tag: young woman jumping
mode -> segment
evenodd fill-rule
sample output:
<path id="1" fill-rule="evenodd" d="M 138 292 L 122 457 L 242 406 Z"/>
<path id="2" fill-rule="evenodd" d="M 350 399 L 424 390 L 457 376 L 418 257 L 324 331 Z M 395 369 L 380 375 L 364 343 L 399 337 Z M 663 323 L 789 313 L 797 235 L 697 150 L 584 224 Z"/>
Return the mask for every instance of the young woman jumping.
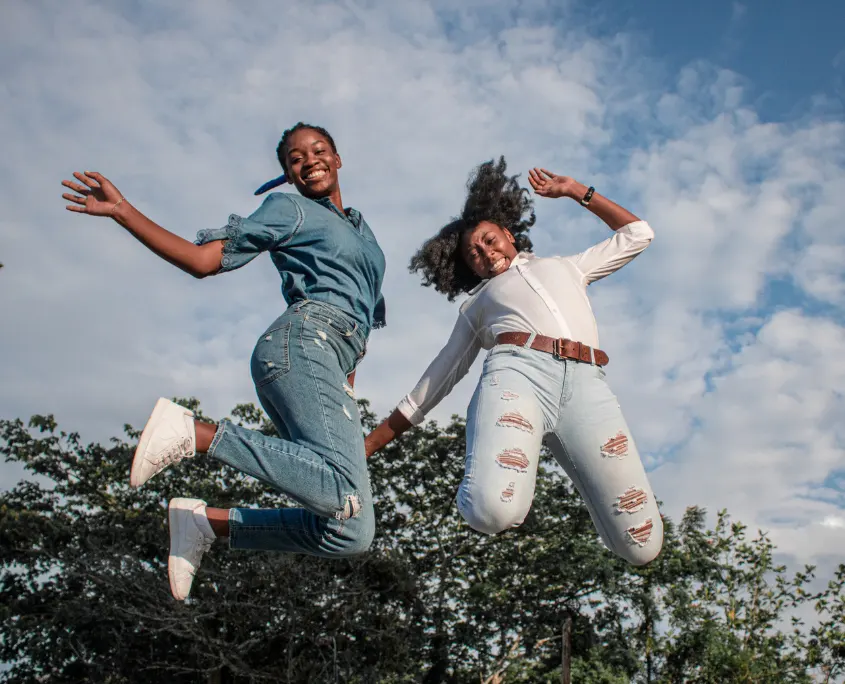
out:
<path id="1" fill-rule="evenodd" d="M 231 548 L 287 551 L 336 557 L 361 553 L 370 546 L 374 533 L 374 513 L 365 457 L 361 423 L 351 386 L 355 368 L 364 354 L 369 332 L 385 323 L 384 301 L 380 293 L 386 262 L 377 241 L 358 210 L 343 207 L 338 179 L 341 160 L 332 136 L 322 127 L 299 123 L 283 134 L 276 153 L 285 174 L 261 187 L 257 194 L 289 181 L 301 194 L 272 193 L 248 219 L 232 214 L 225 228 L 200 231 L 194 244 L 158 226 L 132 206 L 109 180 L 97 172 L 73 173 L 78 182 L 62 182 L 77 194 L 63 193 L 71 211 L 112 218 L 156 254 L 197 278 L 238 269 L 266 250 L 279 272 L 287 308 L 258 339 L 251 360 L 251 371 L 259 400 L 281 436 L 276 438 L 223 421 L 216 425 L 195 421 L 192 412 L 165 399 L 159 399 L 142 434 L 132 465 L 130 481 L 136 488 L 168 466 L 201 452 L 268 484 L 301 504 L 304 508 L 260 509 L 215 509 L 196 499 L 179 498 L 169 501 L 170 552 L 168 566 L 171 591 L 176 599 L 185 600 L 202 557 L 216 538 L 228 539 Z"/>
<path id="2" fill-rule="evenodd" d="M 461 516 L 476 530 L 493 535 L 523 522 L 532 504 L 541 443 L 545 442 L 579 491 L 606 546 L 634 565 L 646 564 L 657 556 L 662 546 L 662 521 L 647 477 L 619 405 L 604 377 L 608 356 L 598 348 L 597 328 L 585 287 L 622 267 L 648 246 L 654 234 L 646 222 L 575 180 L 540 169 L 531 169 L 528 179 L 538 196 L 574 199 L 605 222 L 615 235 L 573 257 L 534 257 L 527 232 L 534 223 L 533 203 L 514 177 L 507 176 L 504 158 L 480 165 L 471 176 L 463 213 L 422 246 L 411 262 L 411 270 L 422 274 L 424 282 L 451 299 L 468 291 L 450 338 L 414 388 L 383 423 L 367 436 L 365 443 L 368 456 L 423 419 L 463 377 L 482 348 L 489 351 L 466 417 L 467 452 L 465 474 L 456 499 Z"/>

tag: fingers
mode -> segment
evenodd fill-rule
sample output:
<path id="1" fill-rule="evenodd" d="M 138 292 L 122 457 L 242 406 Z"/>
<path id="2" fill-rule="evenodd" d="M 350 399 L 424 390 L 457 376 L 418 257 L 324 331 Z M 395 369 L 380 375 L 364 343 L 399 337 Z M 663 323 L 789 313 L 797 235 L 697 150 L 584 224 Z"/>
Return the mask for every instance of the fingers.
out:
<path id="1" fill-rule="evenodd" d="M 88 195 L 91 191 L 87 187 L 77 183 L 71 181 L 65 180 L 62 181 L 62 185 L 80 194 L 84 195 Z"/>
<path id="2" fill-rule="evenodd" d="M 72 205 L 66 205 L 66 210 L 74 212 L 82 213 L 86 213 L 86 207 L 84 206 Z"/>
<path id="3" fill-rule="evenodd" d="M 86 185 L 89 189 L 95 189 L 99 187 L 98 183 L 87 175 L 79 172 L 74 172 L 73 175 L 74 177 Z"/>
<path id="4" fill-rule="evenodd" d="M 549 180 L 554 180 L 557 176 L 553 173 L 543 168 L 539 169 L 539 171 L 547 176 Z"/>
<path id="5" fill-rule="evenodd" d="M 529 170 L 529 182 L 537 195 L 544 196 L 548 195 L 547 179 L 543 177 L 540 174 L 538 169 L 534 168 L 534 169 Z"/>
<path id="6" fill-rule="evenodd" d="M 104 182 L 108 182 L 106 178 L 101 174 L 97 172 L 85 171 L 85 175 L 95 180 L 100 184 L 103 184 Z"/>
<path id="7" fill-rule="evenodd" d="M 64 199 L 75 203 L 81 205 L 86 205 L 86 198 L 78 195 L 74 195 L 70 193 L 63 193 L 62 196 Z"/>

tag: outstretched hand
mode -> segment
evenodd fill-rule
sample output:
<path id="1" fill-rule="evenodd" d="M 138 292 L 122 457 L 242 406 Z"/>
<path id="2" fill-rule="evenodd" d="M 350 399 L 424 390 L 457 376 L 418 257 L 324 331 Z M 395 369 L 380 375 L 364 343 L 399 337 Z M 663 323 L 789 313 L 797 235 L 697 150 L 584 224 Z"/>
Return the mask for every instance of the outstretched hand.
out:
<path id="1" fill-rule="evenodd" d="M 67 180 L 62 181 L 62 185 L 72 190 L 78 194 L 64 193 L 61 197 L 73 203 L 66 206 L 66 210 L 97 216 L 110 216 L 115 208 L 123 199 L 122 194 L 108 179 L 96 172 L 74 172 L 74 177 L 82 183 L 77 183 Z"/>
<path id="2" fill-rule="evenodd" d="M 557 175 L 545 169 L 535 167 L 529 171 L 529 182 L 536 193 L 541 196 L 550 198 L 571 197 L 575 196 L 575 189 L 579 184 L 571 177 Z"/>

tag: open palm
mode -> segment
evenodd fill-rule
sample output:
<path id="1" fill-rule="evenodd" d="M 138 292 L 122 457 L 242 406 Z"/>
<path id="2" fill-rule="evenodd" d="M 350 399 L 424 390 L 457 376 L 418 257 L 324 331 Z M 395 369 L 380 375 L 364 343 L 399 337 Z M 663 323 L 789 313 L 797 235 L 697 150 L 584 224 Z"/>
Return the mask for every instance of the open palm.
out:
<path id="1" fill-rule="evenodd" d="M 545 169 L 535 167 L 529 171 L 529 182 L 536 193 L 541 196 L 552 198 L 558 198 L 566 196 L 572 196 L 572 192 L 577 181 L 569 177 L 557 175 Z"/>
<path id="2" fill-rule="evenodd" d="M 97 216 L 110 216 L 115 206 L 122 198 L 120 191 L 107 179 L 97 172 L 74 172 L 73 176 L 82 183 L 77 183 L 67 180 L 62 181 L 62 185 L 72 190 L 78 194 L 64 193 L 61 197 L 73 203 L 66 206 L 66 210 Z"/>

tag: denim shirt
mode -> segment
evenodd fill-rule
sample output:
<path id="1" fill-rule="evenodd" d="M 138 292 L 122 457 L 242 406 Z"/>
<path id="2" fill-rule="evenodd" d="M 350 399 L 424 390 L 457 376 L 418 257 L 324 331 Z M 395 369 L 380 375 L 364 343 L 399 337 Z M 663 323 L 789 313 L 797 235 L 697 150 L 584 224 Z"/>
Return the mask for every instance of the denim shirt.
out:
<path id="1" fill-rule="evenodd" d="M 334 305 L 350 315 L 364 327 L 365 333 L 385 325 L 385 304 L 381 292 L 385 268 L 385 259 L 372 231 L 356 209 L 347 209 L 346 214 L 338 210 L 328 198 L 313 200 L 289 193 L 271 193 L 255 212 L 247 218 L 232 214 L 225 228 L 198 231 L 196 244 L 200 245 L 217 240 L 225 240 L 220 273 L 237 269 L 248 263 L 261 252 L 268 251 L 282 279 L 282 292 L 287 305 L 306 299 Z"/>

